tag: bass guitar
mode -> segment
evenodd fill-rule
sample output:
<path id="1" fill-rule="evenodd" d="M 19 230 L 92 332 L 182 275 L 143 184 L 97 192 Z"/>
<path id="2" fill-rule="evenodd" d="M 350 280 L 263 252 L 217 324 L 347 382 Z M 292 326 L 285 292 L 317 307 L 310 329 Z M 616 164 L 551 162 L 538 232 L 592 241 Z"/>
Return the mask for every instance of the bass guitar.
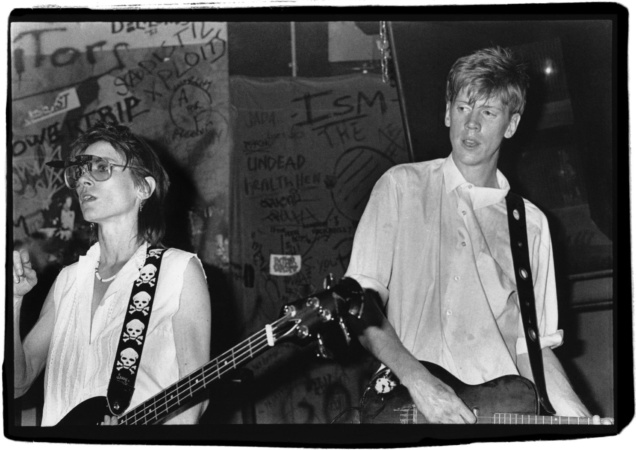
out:
<path id="1" fill-rule="evenodd" d="M 592 425 L 592 418 L 584 417 L 569 417 L 540 415 L 540 406 L 534 384 L 526 378 L 516 375 L 506 375 L 478 385 L 465 384 L 441 367 L 429 362 L 421 362 L 431 373 L 453 389 L 457 395 L 476 415 L 478 424 L 581 425 Z M 363 394 L 360 404 L 360 423 L 381 423 L 408 424 L 427 423 L 426 419 L 416 407 L 408 391 L 388 369 L 383 369 L 373 376 Z"/>
<path id="2" fill-rule="evenodd" d="M 260 355 L 283 340 L 294 339 L 302 343 L 309 342 L 310 338 L 316 338 L 320 345 L 320 355 L 327 355 L 320 334 L 329 324 L 333 324 L 341 329 L 348 344 L 350 338 L 345 321 L 346 316 L 361 318 L 363 306 L 363 291 L 357 282 L 349 278 L 344 278 L 332 287 L 326 286 L 325 290 L 283 306 L 281 317 L 203 366 L 149 399 L 118 416 L 118 425 L 148 425 L 160 423 L 185 406 L 192 400 L 203 393 L 211 384 Z M 100 425 L 105 415 L 113 415 L 109 408 L 107 397 L 93 397 L 81 403 L 71 410 L 56 426 Z"/>

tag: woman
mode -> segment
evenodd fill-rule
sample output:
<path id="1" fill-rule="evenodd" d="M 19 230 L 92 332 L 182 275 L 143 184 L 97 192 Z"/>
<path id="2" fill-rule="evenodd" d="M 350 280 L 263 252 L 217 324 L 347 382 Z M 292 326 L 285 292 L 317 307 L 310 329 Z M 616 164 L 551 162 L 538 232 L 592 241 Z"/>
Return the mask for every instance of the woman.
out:
<path id="1" fill-rule="evenodd" d="M 153 149 L 123 126 L 98 123 L 73 143 L 70 158 L 64 164 L 65 183 L 77 194 L 84 219 L 90 223 L 97 241 L 78 262 L 62 270 L 48 294 L 37 322 L 22 342 L 18 335 L 21 300 L 38 282 L 26 251 L 14 252 L 14 311 L 15 397 L 23 395 L 46 365 L 45 393 L 42 426 L 55 425 L 74 407 L 88 398 L 106 395 L 132 290 L 146 259 L 148 246 L 159 246 L 164 233 L 163 202 L 170 182 Z M 209 361 L 211 325 L 210 299 L 202 266 L 196 255 L 175 249 L 166 249 L 163 254 L 154 300 L 130 406 L 134 407 Z M 167 423 L 192 424 L 197 422 L 207 403 L 201 402 L 170 419 Z M 114 424 L 118 419 L 105 416 L 104 424 Z"/>

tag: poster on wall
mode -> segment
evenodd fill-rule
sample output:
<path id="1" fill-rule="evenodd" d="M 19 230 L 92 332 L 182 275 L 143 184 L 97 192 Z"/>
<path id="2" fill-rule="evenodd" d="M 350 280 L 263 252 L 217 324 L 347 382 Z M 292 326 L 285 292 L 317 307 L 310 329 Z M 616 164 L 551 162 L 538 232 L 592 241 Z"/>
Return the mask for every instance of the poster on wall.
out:
<path id="1" fill-rule="evenodd" d="M 171 178 L 173 195 L 179 196 L 181 202 L 172 202 L 172 207 L 182 208 L 169 216 L 167 243 L 196 251 L 205 262 L 221 267 L 227 264 L 227 250 L 222 246 L 227 240 L 227 194 L 229 190 L 229 152 L 230 148 L 227 37 L 226 23 L 195 22 L 15 22 L 10 24 L 10 79 L 12 190 L 12 233 L 15 245 L 24 245 L 41 253 L 43 264 L 62 265 L 75 261 L 88 245 L 88 224 L 83 221 L 76 197 L 65 187 L 62 172 L 46 165 L 48 161 L 67 157 L 71 141 L 97 121 L 108 121 L 126 126 L 149 142 L 161 157 Z M 183 223 L 171 223 L 177 216 Z"/>
<path id="2" fill-rule="evenodd" d="M 408 161 L 396 90 L 375 75 L 354 75 L 325 79 L 261 79 L 231 77 L 232 105 L 236 110 L 232 167 L 232 250 L 231 271 L 234 291 L 243 335 L 247 335 L 277 319 L 283 305 L 323 289 L 323 281 L 331 275 L 337 282 L 345 273 L 357 224 L 377 179 L 392 166 Z M 283 367 L 278 378 L 284 379 L 255 404 L 258 423 L 328 423 L 340 411 L 355 404 L 360 392 L 360 372 L 366 370 L 365 365 L 344 367 L 334 362 L 286 360 L 275 348 L 252 367 L 256 373 L 278 365 Z"/>

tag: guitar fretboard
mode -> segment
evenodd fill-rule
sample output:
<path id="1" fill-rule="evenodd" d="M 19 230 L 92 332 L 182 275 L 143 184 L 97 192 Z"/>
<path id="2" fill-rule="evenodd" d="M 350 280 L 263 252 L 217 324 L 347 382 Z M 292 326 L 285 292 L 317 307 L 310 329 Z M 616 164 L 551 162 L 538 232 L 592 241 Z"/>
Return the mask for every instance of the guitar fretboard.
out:
<path id="1" fill-rule="evenodd" d="M 496 413 L 492 416 L 478 416 L 477 421 L 478 424 L 498 424 L 521 425 L 592 425 L 594 420 L 590 417 L 577 417 L 557 416 L 535 415 L 507 413 Z M 417 423 L 418 411 L 415 405 L 412 405 L 407 408 L 400 409 L 400 422 L 406 424 Z"/>
<path id="2" fill-rule="evenodd" d="M 557 416 L 535 415 L 517 414 L 507 413 L 497 413 L 490 417 L 478 417 L 477 423 L 506 424 L 533 425 L 589 425 L 593 424 L 591 417 L 577 417 Z"/>

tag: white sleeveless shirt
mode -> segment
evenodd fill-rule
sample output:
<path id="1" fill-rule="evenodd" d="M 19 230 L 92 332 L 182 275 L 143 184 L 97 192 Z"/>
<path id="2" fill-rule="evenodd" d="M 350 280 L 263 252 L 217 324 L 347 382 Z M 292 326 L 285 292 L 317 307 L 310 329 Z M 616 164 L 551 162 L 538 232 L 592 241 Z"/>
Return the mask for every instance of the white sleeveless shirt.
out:
<path id="1" fill-rule="evenodd" d="M 72 409 L 84 400 L 97 396 L 106 396 L 125 315 L 133 285 L 139 275 L 139 269 L 143 267 L 147 250 L 147 244 L 142 244 L 111 283 L 95 313 L 91 325 L 91 308 L 95 278 L 95 269 L 100 257 L 100 248 L 98 242 L 76 263 L 63 269 L 57 278 L 54 292 L 55 322 L 46 365 L 44 404 L 42 426 L 54 426 Z M 176 249 L 169 249 L 164 252 L 154 302 L 130 407 L 134 407 L 177 381 L 179 377 L 172 317 L 179 308 L 184 272 L 190 259 L 197 255 Z"/>

